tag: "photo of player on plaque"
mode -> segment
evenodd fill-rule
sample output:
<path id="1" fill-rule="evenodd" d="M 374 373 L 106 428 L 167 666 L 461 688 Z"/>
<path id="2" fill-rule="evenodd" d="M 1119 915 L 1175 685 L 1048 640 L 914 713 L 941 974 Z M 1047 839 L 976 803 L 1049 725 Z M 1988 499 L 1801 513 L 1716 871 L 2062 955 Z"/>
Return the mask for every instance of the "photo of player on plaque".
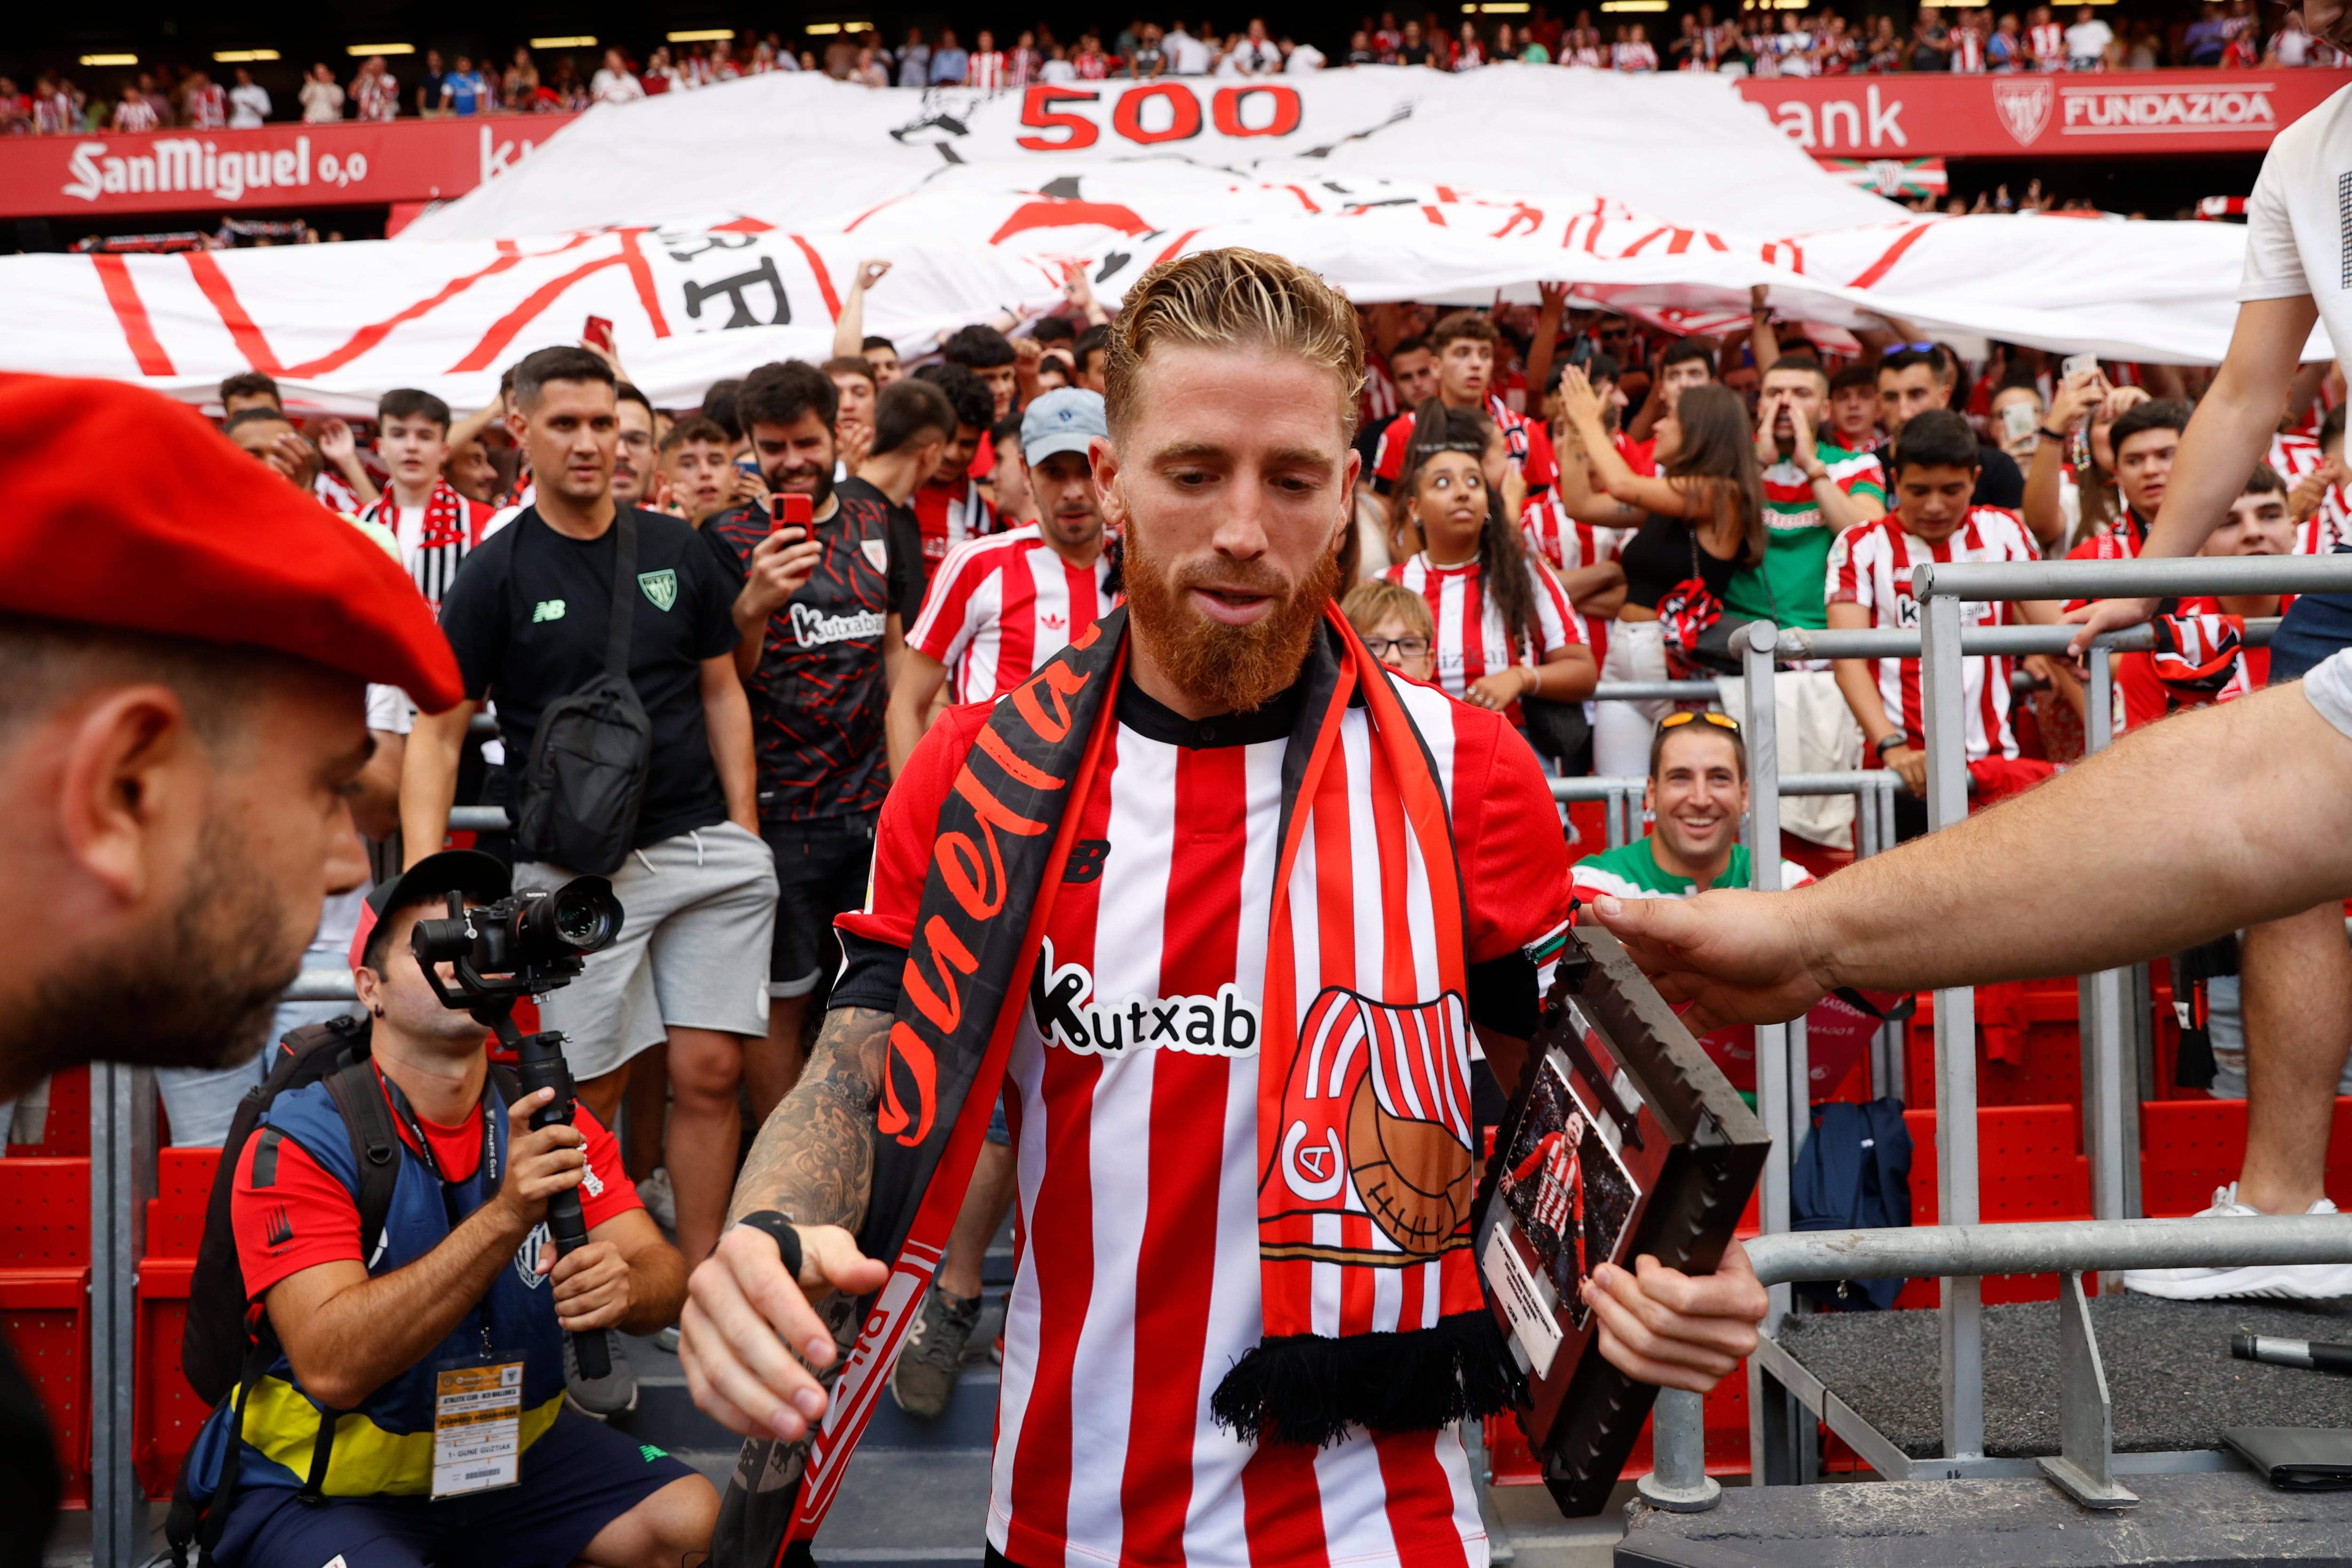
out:
<path id="1" fill-rule="evenodd" d="M 1590 1312 L 1581 1297 L 1581 1282 L 1599 1263 L 1614 1260 L 1642 1190 L 1602 1131 L 1602 1122 L 1553 1058 L 1543 1061 L 1528 1107 L 1500 1170 L 1498 1191 L 1518 1223 L 1525 1247 L 1554 1289 L 1569 1321 L 1580 1331 L 1586 1326 Z"/>

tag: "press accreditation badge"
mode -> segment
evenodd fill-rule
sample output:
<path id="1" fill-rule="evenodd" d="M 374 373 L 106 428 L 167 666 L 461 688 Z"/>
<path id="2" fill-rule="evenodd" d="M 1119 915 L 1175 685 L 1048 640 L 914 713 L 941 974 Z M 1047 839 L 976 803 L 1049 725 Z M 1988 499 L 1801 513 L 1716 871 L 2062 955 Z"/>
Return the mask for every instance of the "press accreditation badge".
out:
<path id="1" fill-rule="evenodd" d="M 493 1360 L 442 1366 L 436 1373 L 432 1497 L 441 1499 L 515 1485 L 519 1482 L 523 1362 Z"/>

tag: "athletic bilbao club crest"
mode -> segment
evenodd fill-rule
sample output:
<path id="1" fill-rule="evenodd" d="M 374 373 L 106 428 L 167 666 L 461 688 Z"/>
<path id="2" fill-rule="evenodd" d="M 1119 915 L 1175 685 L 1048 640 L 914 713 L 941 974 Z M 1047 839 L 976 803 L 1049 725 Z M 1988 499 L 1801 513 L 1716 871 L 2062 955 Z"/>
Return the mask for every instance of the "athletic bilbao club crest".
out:
<path id="1" fill-rule="evenodd" d="M 1336 987 L 1323 990 L 1307 1011 L 1283 1103 L 1279 1141 L 1266 1179 L 1280 1186 L 1287 1199 L 1268 1243 L 1275 1253 L 1336 1262 L 1396 1263 L 1428 1259 L 1467 1242 L 1467 1224 L 1476 1183 L 1469 1092 L 1466 1008 L 1456 993 L 1412 1006 L 1390 1006 Z"/>
<path id="2" fill-rule="evenodd" d="M 2055 88 L 2048 79 L 2012 79 L 1994 78 L 1991 83 L 1994 106 L 2003 126 L 2021 146 L 2031 146 L 2047 126 L 2053 105 Z"/>

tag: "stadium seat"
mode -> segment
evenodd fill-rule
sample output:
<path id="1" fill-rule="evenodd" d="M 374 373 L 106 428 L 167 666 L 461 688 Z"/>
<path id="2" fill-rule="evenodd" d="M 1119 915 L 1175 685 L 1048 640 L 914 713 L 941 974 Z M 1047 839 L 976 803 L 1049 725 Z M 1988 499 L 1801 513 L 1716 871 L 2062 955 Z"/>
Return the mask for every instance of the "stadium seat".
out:
<path id="1" fill-rule="evenodd" d="M 150 1497 L 170 1497 L 183 1457 L 210 1411 L 181 1375 L 180 1348 L 195 1256 L 203 1235 L 205 1210 L 220 1155 L 215 1148 L 181 1148 L 162 1150 L 158 1164 L 158 1195 L 148 1202 L 145 1259 L 141 1265 L 136 1304 L 137 1354 L 132 1432 L 132 1459 Z"/>
<path id="2" fill-rule="evenodd" d="M 2204 1098 L 2146 1102 L 2140 1108 L 2143 1212 L 2151 1217 L 2189 1215 L 2210 1206 L 2215 1189 L 2236 1180 L 2246 1143 L 2246 1102 Z M 2327 1195 L 2341 1207 L 2352 1207 L 2352 1098 L 2336 1099 L 2327 1155 L 2326 1183 Z"/>
<path id="3" fill-rule="evenodd" d="M 1985 1224 L 2091 1218 L 2088 1161 L 2079 1151 L 2080 1113 L 2073 1103 L 1984 1106 L 1979 1112 L 1979 1220 Z M 1910 1184 L 1914 1225 L 1938 1224 L 1937 1112 L 1914 1110 L 1905 1113 L 1914 1141 Z M 1982 1300 L 1988 1304 L 2056 1299 L 2055 1274 L 1985 1277 Z M 1896 1303 L 1898 1309 L 1936 1306 L 1940 1300 L 1938 1282 L 1931 1278 L 1908 1281 Z"/>
<path id="4" fill-rule="evenodd" d="M 90 1169 L 89 1158 L 14 1157 L 0 1161 L 0 1332 L 39 1396 L 65 1457 L 64 1497 L 68 1506 L 87 1507 L 89 1496 L 89 1265 Z M 57 1102 L 53 1097 L 51 1128 L 57 1127 Z M 87 1113 L 80 1120 L 86 1147 Z"/>

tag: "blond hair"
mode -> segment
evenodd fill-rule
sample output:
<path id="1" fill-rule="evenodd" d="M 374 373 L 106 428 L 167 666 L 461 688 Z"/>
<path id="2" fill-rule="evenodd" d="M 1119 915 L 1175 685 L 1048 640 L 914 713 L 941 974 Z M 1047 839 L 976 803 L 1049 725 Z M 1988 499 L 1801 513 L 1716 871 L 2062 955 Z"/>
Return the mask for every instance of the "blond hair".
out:
<path id="1" fill-rule="evenodd" d="M 1165 261 L 1147 271 L 1129 292 L 1107 344 L 1105 377 L 1107 423 L 1115 437 L 1122 432 L 1135 407 L 1142 365 L 1153 348 L 1163 343 L 1219 348 L 1250 347 L 1298 356 L 1334 373 L 1341 386 L 1343 439 L 1353 440 L 1366 355 L 1360 324 L 1353 306 L 1319 276 L 1282 256 L 1229 246 Z"/>
<path id="2" fill-rule="evenodd" d="M 1362 637 L 1391 614 L 1403 623 L 1408 632 L 1433 640 L 1435 635 L 1434 622 L 1425 597 L 1402 584 L 1382 580 L 1357 583 L 1348 591 L 1340 604 L 1341 612 Z"/>

